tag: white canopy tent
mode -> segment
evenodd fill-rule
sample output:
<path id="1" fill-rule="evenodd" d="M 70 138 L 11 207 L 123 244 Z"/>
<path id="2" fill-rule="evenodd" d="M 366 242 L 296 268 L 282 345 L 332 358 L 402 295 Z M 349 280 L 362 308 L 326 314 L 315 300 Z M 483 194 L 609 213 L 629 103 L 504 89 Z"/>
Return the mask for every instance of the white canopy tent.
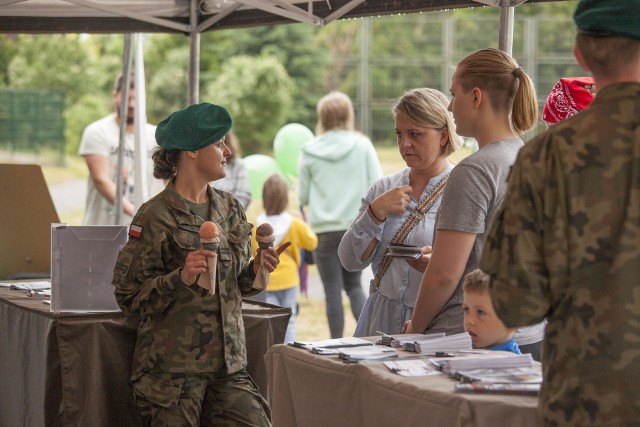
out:
<path id="1" fill-rule="evenodd" d="M 200 33 L 217 29 L 232 28 L 300 22 L 312 25 L 323 26 L 337 19 L 454 9 L 487 5 L 501 8 L 499 48 L 511 54 L 513 30 L 514 7 L 527 0 L 311 0 L 304 1 L 296 0 L 0 0 L 0 33 L 96 33 L 179 32 L 188 34 L 190 40 L 189 103 L 198 102 L 198 73 Z M 559 0 L 528 0 L 530 3 L 555 1 Z"/>
<path id="2" fill-rule="evenodd" d="M 311 0 L 304 1 L 296 0 L 0 0 L 0 33 L 125 33 L 125 41 L 123 73 L 125 77 L 121 107 L 121 111 L 125 111 L 132 60 L 132 42 L 130 33 L 159 32 L 177 32 L 189 35 L 190 54 L 189 61 L 189 85 L 188 101 L 190 105 L 198 102 L 199 95 L 200 34 L 205 31 L 229 28 L 235 28 L 300 22 L 318 26 L 323 26 L 337 19 L 432 11 L 483 6 L 500 7 L 499 48 L 508 53 L 512 53 L 514 12 L 515 7 L 527 0 Z M 124 126 L 121 126 L 120 144 L 119 177 L 122 172 L 124 136 Z M 116 211 L 121 214 L 116 220 L 118 224 L 122 214 L 121 201 L 116 197 Z M 534 3 L 564 0 L 528 0 Z M 121 178 L 117 183 L 117 194 L 121 194 Z M 126 114 L 120 114 L 123 121 Z"/>

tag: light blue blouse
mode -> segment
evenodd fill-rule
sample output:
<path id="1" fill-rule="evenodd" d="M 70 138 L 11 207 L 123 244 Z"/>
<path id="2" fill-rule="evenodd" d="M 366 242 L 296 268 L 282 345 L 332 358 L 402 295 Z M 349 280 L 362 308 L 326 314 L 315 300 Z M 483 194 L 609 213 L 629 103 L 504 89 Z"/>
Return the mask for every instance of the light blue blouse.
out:
<path id="1" fill-rule="evenodd" d="M 421 200 L 425 198 L 440 180 L 454 168 L 452 164 L 443 173 L 431 179 L 423 191 L 420 200 L 416 200 L 412 197 L 406 210 L 400 215 L 388 215 L 386 221 L 379 225 L 374 222 L 367 213 L 368 205 L 379 196 L 390 189 L 409 184 L 409 168 L 382 178 L 373 184 L 366 195 L 362 200 L 358 215 L 342 238 L 338 252 L 341 261 L 346 270 L 359 271 L 371 265 L 374 276 L 379 267 L 389 242 Z M 412 314 L 423 273 L 413 268 L 403 259 L 395 259 L 383 277 L 378 290 L 369 296 L 357 325 L 355 336 L 366 336 L 377 335 L 378 330 L 388 334 L 400 334 L 403 323 L 410 319 Z M 418 246 L 432 246 L 436 212 L 440 204 L 439 199 L 409 234 L 403 243 Z M 380 242 L 367 260 L 361 262 L 361 256 L 374 238 Z"/>

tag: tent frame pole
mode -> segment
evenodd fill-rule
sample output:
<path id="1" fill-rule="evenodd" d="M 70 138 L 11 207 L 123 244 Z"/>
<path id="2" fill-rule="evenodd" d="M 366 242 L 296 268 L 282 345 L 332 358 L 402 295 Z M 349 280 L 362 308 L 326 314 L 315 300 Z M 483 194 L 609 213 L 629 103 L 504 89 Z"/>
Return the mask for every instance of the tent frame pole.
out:
<path id="1" fill-rule="evenodd" d="M 508 6 L 506 7 L 500 7 L 499 39 L 499 49 L 512 56 L 513 44 L 513 38 L 515 10 L 515 6 Z"/>
<path id="2" fill-rule="evenodd" d="M 120 89 L 121 98 L 119 107 L 119 144 L 117 166 L 117 172 L 116 193 L 114 198 L 115 216 L 114 225 L 122 224 L 123 212 L 122 196 L 127 189 L 124 185 L 123 180 L 123 169 L 125 149 L 125 142 L 127 123 L 127 114 L 131 81 L 132 53 L 132 34 L 128 33 L 124 35 L 124 52 L 122 86 Z"/>
<path id="3" fill-rule="evenodd" d="M 192 105 L 199 102 L 199 73 L 200 51 L 200 33 L 198 30 L 198 21 L 197 0 L 190 0 L 190 19 L 189 42 L 189 56 L 188 79 L 188 105 Z"/>

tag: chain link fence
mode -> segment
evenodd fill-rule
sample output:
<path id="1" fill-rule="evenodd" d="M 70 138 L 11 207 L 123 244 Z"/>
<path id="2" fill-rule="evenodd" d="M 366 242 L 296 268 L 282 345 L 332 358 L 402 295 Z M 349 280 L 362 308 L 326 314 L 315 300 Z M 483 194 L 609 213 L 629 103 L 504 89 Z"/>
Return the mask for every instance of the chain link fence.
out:
<path id="1" fill-rule="evenodd" d="M 339 75 L 334 75 L 334 81 L 339 82 L 338 89 L 352 95 L 359 122 L 357 126 L 377 144 L 387 144 L 395 141 L 393 118 L 390 111 L 392 101 L 407 89 L 417 87 L 433 87 L 449 95 L 450 79 L 456 64 L 469 53 L 487 47 L 498 48 L 499 17 L 477 15 L 472 18 L 468 15 L 460 16 L 450 13 L 435 13 L 364 19 L 359 21 L 353 49 L 333 58 L 332 62 Z M 585 75 L 573 56 L 573 47 L 575 35 L 574 25 L 570 18 L 516 16 L 514 23 L 513 55 L 532 79 L 536 88 L 541 108 L 550 90 L 560 77 Z M 541 124 L 523 137 L 527 139 L 545 127 Z"/>
<path id="2" fill-rule="evenodd" d="M 65 102 L 65 92 L 58 90 L 24 89 L 0 89 L 0 150 L 11 152 L 27 152 L 38 153 L 44 150 L 59 153 L 61 160 L 64 156 L 65 140 L 64 136 L 65 124 L 64 120 Z"/>

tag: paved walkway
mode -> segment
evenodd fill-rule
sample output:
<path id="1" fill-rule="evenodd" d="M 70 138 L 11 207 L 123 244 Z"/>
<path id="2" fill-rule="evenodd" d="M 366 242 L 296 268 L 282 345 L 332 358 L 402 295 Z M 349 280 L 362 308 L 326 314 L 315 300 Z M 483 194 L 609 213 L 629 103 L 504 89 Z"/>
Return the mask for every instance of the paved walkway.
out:
<path id="1" fill-rule="evenodd" d="M 49 189 L 55 208 L 59 215 L 68 212 L 72 212 L 85 209 L 85 199 L 87 191 L 87 182 L 86 178 L 81 180 L 70 180 L 55 186 L 50 187 Z"/>

